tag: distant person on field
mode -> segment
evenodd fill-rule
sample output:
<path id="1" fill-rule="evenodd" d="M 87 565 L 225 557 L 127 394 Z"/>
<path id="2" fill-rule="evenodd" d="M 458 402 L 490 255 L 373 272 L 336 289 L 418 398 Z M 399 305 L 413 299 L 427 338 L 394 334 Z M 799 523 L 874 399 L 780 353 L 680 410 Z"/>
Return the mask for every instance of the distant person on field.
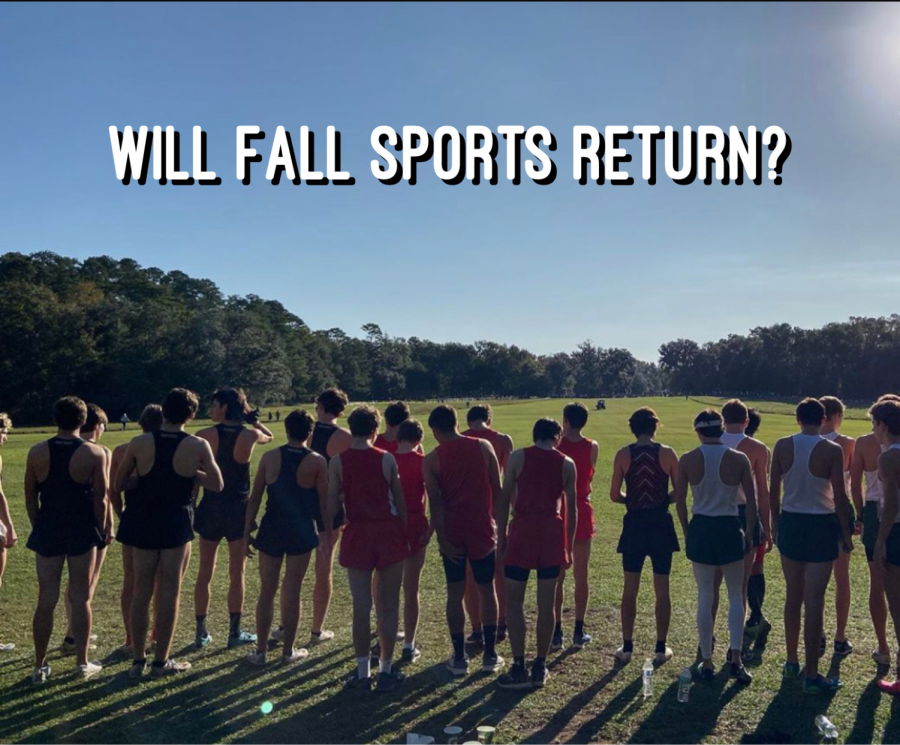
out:
<path id="1" fill-rule="evenodd" d="M 615 658 L 626 664 L 632 659 L 638 593 L 645 560 L 650 557 L 655 595 L 656 648 L 655 659 L 659 665 L 671 659 L 674 652 L 666 645 L 671 616 L 670 579 L 673 553 L 680 549 L 669 505 L 674 496 L 669 487 L 675 488 L 678 469 L 678 456 L 672 448 L 656 442 L 654 438 L 660 422 L 653 408 L 643 407 L 631 414 L 628 425 L 637 442 L 619 450 L 615 456 L 610 491 L 611 502 L 627 506 L 617 550 L 622 556 L 624 583 L 621 611 L 623 645 L 615 651 Z M 623 483 L 627 489 L 622 492 Z"/>
<path id="2" fill-rule="evenodd" d="M 445 666 L 455 676 L 467 675 L 470 663 L 465 648 L 465 616 L 463 608 L 466 580 L 466 566 L 470 565 L 479 596 L 480 617 L 483 622 L 483 642 L 482 671 L 494 672 L 502 668 L 504 661 L 496 652 L 497 628 L 497 598 L 495 590 L 495 571 L 497 560 L 497 541 L 494 505 L 500 494 L 500 468 L 493 448 L 489 441 L 459 435 L 456 409 L 442 404 L 433 409 L 427 422 L 438 444 L 425 458 L 423 467 L 426 486 L 430 502 L 432 523 L 436 532 L 447 584 L 446 613 L 453 651 Z"/>
<path id="3" fill-rule="evenodd" d="M 468 409 L 467 418 L 467 429 L 462 432 L 463 436 L 485 440 L 491 443 L 497 458 L 502 478 L 508 458 L 515 447 L 511 437 L 492 428 L 493 418 L 492 407 L 488 404 L 474 406 Z M 465 641 L 476 648 L 481 648 L 483 644 L 482 620 L 479 611 L 479 595 L 476 582 L 472 573 L 471 565 L 467 567 L 465 605 L 472 628 L 472 635 Z M 497 643 L 504 642 L 507 636 L 505 590 L 505 581 L 502 562 L 498 559 L 495 568 L 495 588 L 498 606 L 498 618 Z"/>
<path id="4" fill-rule="evenodd" d="M 173 660 L 169 655 L 179 613 L 182 580 L 194 536 L 192 525 L 192 508 L 195 482 L 214 493 L 224 488 L 224 480 L 208 440 L 187 434 L 184 428 L 196 415 L 200 403 L 196 394 L 184 388 L 175 388 L 166 395 L 162 405 L 163 423 L 159 428 L 138 436 L 131 441 L 116 471 L 115 492 L 122 492 L 130 485 L 134 491 L 126 508 L 131 516 L 123 519 L 120 538 L 123 544 L 131 546 L 134 580 L 133 598 L 128 626 L 132 637 L 132 665 L 128 675 L 137 679 L 145 672 L 148 629 L 151 601 L 156 594 L 156 646 L 151 671 L 154 678 L 184 673 L 191 668 L 190 662 Z"/>
<path id="5" fill-rule="evenodd" d="M 834 562 L 840 552 L 853 550 L 849 500 L 845 491 L 843 471 L 844 456 L 840 446 L 821 437 L 820 432 L 826 416 L 824 405 L 816 399 L 806 398 L 797 406 L 796 415 L 801 432 L 778 440 L 773 451 L 770 492 L 773 535 L 780 553 L 785 580 L 785 629 L 787 657 L 783 672 L 784 678 L 800 678 L 801 672 L 798 651 L 802 614 L 805 610 L 803 633 L 805 646 L 804 693 L 831 693 L 843 685 L 839 680 L 826 678 L 819 673 L 820 646 L 823 628 L 824 599 Z"/>
<path id="6" fill-rule="evenodd" d="M 196 434 L 209 443 L 224 480 L 222 489 L 205 488 L 203 497 L 195 511 L 194 526 L 200 537 L 200 563 L 194 593 L 194 605 L 196 620 L 195 647 L 200 648 L 208 646 L 212 639 L 207 627 L 211 588 L 219 545 L 223 539 L 228 542 L 229 562 L 229 590 L 228 594 L 229 630 L 227 644 L 229 648 L 258 641 L 255 634 L 242 630 L 241 621 L 244 603 L 247 548 L 245 541 L 245 519 L 250 490 L 250 463 L 255 446 L 269 443 L 273 438 L 273 433 L 259 421 L 258 411 L 252 411 L 242 389 L 224 388 L 213 394 L 210 416 L 215 425 L 201 430 Z"/>
<path id="7" fill-rule="evenodd" d="M 12 548 L 16 545 L 18 538 L 11 519 L 8 502 L 2 487 L 2 481 L 0 481 L 0 587 L 2 587 L 2 579 L 7 559 L 6 550 Z M 0 448 L 7 443 L 9 432 L 12 428 L 12 421 L 6 413 L 0 413 Z M 0 652 L 12 651 L 16 645 L 12 643 L 0 643 Z M 2 458 L 0 458 L 0 477 L 2 477 Z"/>
<path id="8" fill-rule="evenodd" d="M 103 536 L 111 534 L 111 526 L 107 524 L 107 465 L 105 452 L 98 446 L 84 441 L 78 434 L 87 417 L 87 407 L 81 399 L 70 396 L 58 400 L 54 407 L 54 419 L 58 429 L 56 436 L 32 447 L 28 454 L 25 473 L 25 502 L 32 531 L 26 546 L 35 552 L 38 583 L 38 600 L 33 622 L 35 664 L 31 679 L 35 685 L 44 683 L 52 673 L 47 658 L 47 648 L 52 634 L 54 613 L 59 597 L 63 567 L 67 564 L 72 627 L 76 650 L 76 670 L 83 678 L 91 677 L 102 670 L 101 664 L 87 660 L 91 625 L 91 607 L 90 586 L 98 546 L 106 544 Z"/>
<path id="9" fill-rule="evenodd" d="M 347 570 L 353 605 L 353 642 L 357 667 L 346 680 L 347 688 L 370 687 L 372 683 L 370 650 L 373 574 L 379 598 L 375 606 L 380 652 L 377 687 L 380 692 L 393 690 L 402 683 L 404 676 L 393 668 L 393 655 L 399 623 L 399 598 L 405 559 L 410 555 L 406 532 L 407 514 L 396 461 L 391 454 L 372 446 L 380 424 L 380 413 L 374 407 L 362 405 L 355 409 L 347 419 L 353 439 L 351 447 L 332 459 L 329 465 L 329 518 L 341 511 L 345 512 L 347 526 L 342 540 L 339 561 Z"/>
<path id="10" fill-rule="evenodd" d="M 865 550 L 869 572 L 869 609 L 878 645 L 871 655 L 879 667 L 891 665 L 891 654 L 886 631 L 888 610 L 886 602 L 883 563 L 874 560 L 874 550 L 880 527 L 880 514 L 883 490 L 878 471 L 878 459 L 888 446 L 880 443 L 874 431 L 857 438 L 851 468 L 851 490 L 857 516 L 863 515 L 862 542 Z M 885 393 L 875 404 L 887 401 L 900 402 L 900 396 Z"/>
<path id="11" fill-rule="evenodd" d="M 276 421 L 280 421 L 280 410 L 276 410 L 275 415 L 275 417 Z"/>
<path id="12" fill-rule="evenodd" d="M 873 433 L 879 445 L 885 448 L 878 458 L 878 473 L 882 489 L 880 523 L 873 553 L 874 561 L 882 566 L 885 590 L 893 622 L 895 634 L 900 647 L 900 402 L 893 400 L 881 400 L 868 411 L 873 424 Z M 893 694 L 900 694 L 900 679 L 892 683 L 886 680 L 879 680 L 878 685 L 880 689 Z"/>
<path id="13" fill-rule="evenodd" d="M 852 652 L 853 646 L 847 639 L 846 632 L 851 603 L 850 552 L 839 552 L 833 568 L 835 585 L 836 627 L 833 645 L 834 655 L 845 656 Z M 851 476 L 856 440 L 840 433 L 845 407 L 841 400 L 832 396 L 824 396 L 819 399 L 825 408 L 826 417 L 821 430 L 821 436 L 839 445 L 843 452 L 844 462 L 843 466 L 845 489 L 848 496 L 852 495 Z M 852 535 L 861 535 L 863 524 L 863 512 L 856 513 L 851 502 L 850 511 L 851 524 L 849 529 Z M 821 655 L 825 654 L 828 639 L 823 635 L 821 645 Z"/>
<path id="14" fill-rule="evenodd" d="M 248 556 L 252 556 L 251 544 L 259 552 L 260 592 L 256 610 L 257 649 L 247 654 L 247 660 L 254 665 L 265 665 L 273 616 L 274 599 L 281 581 L 282 663 L 296 663 L 308 656 L 308 649 L 294 647 L 301 613 L 301 590 L 312 552 L 320 544 L 316 519 L 327 511 L 328 487 L 327 463 L 324 457 L 308 448 L 306 443 L 313 429 L 314 420 L 308 412 L 296 409 L 285 418 L 287 444 L 264 454 L 260 461 L 245 516 L 245 539 Z M 255 539 L 251 536 L 263 495 L 267 490 L 268 494 L 265 512 Z M 282 563 L 285 567 L 284 579 L 280 580 Z"/>
<path id="15" fill-rule="evenodd" d="M 501 688 L 519 689 L 544 687 L 549 675 L 546 665 L 555 623 L 555 600 L 561 569 L 571 564 L 568 546 L 574 545 L 577 522 L 576 467 L 572 460 L 557 449 L 562 435 L 562 428 L 556 420 L 543 418 L 533 426 L 533 446 L 514 451 L 509 458 L 497 510 L 498 549 L 503 561 L 507 588 L 509 633 L 514 662 L 508 672 L 497 679 Z M 527 582 L 531 569 L 537 572 L 536 654 L 529 674 L 525 662 L 527 628 L 524 613 L 524 604 Z M 515 514 L 507 532 L 511 495 L 516 491 Z"/>
<path id="16" fill-rule="evenodd" d="M 122 430 L 125 431 L 130 420 L 128 417 L 127 413 L 123 413 L 123 414 L 119 421 L 121 422 L 122 426 Z"/>
<path id="17" fill-rule="evenodd" d="M 271 411 L 269 411 L 268 414 L 268 420 L 269 422 L 273 421 L 273 415 Z"/>
<path id="18" fill-rule="evenodd" d="M 574 590 L 575 620 L 572 646 L 578 650 L 589 643 L 592 637 L 584 631 L 584 622 L 589 596 L 589 569 L 592 540 L 595 534 L 594 510 L 591 501 L 592 482 L 600 450 L 599 443 L 584 437 L 582 431 L 588 421 L 588 409 L 582 404 L 573 402 L 563 408 L 563 433 L 557 449 L 573 461 L 577 476 L 576 488 L 578 520 L 574 536 L 574 543 L 569 547 L 575 586 Z M 550 651 L 561 649 L 565 645 L 561 619 L 564 597 L 565 567 L 560 572 L 555 604 L 556 624 Z"/>
<path id="19" fill-rule="evenodd" d="M 756 524 L 757 510 L 753 471 L 747 455 L 723 444 L 724 422 L 718 411 L 707 409 L 694 418 L 694 428 L 701 445 L 681 457 L 675 493 L 677 510 L 684 534 L 687 558 L 691 561 L 698 590 L 697 622 L 701 659 L 696 671 L 703 680 L 712 680 L 716 671 L 712 663 L 713 643 L 713 602 L 718 571 L 724 575 L 728 597 L 729 648 L 727 658 L 730 676 L 745 684 L 753 681 L 741 658 L 745 614 L 743 593 L 746 555 L 752 552 L 753 536 L 744 526 Z M 687 496 L 689 484 L 692 495 L 692 518 L 688 523 Z M 745 523 L 741 520 L 739 507 L 742 495 L 746 506 Z"/>
<path id="20" fill-rule="evenodd" d="M 123 443 L 113 450 L 111 459 L 109 499 L 112 507 L 119 520 L 116 538 L 122 545 L 123 580 L 120 604 L 125 631 L 125 642 L 121 649 L 122 653 L 133 656 L 132 637 L 130 629 L 131 608 L 134 595 L 134 583 L 135 579 L 133 546 L 129 542 L 136 540 L 142 529 L 142 517 L 141 512 L 144 507 L 144 495 L 137 489 L 139 481 L 137 474 L 132 474 L 124 485 L 122 492 L 116 491 L 117 474 L 130 443 Z M 145 407 L 138 421 L 139 426 L 144 434 L 158 431 L 163 423 L 162 407 L 157 404 L 150 404 Z"/>

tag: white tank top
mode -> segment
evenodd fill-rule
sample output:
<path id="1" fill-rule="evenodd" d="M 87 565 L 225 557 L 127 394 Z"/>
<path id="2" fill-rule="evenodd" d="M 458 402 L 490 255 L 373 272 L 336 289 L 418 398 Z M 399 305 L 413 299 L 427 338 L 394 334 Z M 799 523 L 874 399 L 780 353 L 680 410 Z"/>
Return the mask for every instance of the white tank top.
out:
<path id="1" fill-rule="evenodd" d="M 850 470 L 843 470 L 845 490 L 849 498 L 851 494 L 851 485 Z M 829 441 L 836 442 L 839 432 L 834 431 L 821 435 L 821 436 Z"/>
<path id="2" fill-rule="evenodd" d="M 728 448 L 737 450 L 739 445 L 747 436 L 743 433 L 731 433 L 725 432 L 720 438 L 723 444 Z M 738 485 L 738 504 L 742 505 L 746 505 L 746 496 L 742 485 Z"/>
<path id="3" fill-rule="evenodd" d="M 812 451 L 824 439 L 820 436 L 799 433 L 792 436 L 793 456 L 793 465 L 783 477 L 784 491 L 782 505 L 783 511 L 806 514 L 833 514 L 835 511 L 833 490 L 829 479 L 816 477 L 809 471 L 809 462 Z"/>
<path id="4" fill-rule="evenodd" d="M 883 452 L 886 452 L 888 450 L 900 450 L 900 443 L 894 443 L 887 448 L 883 448 Z M 883 505 L 883 501 L 879 501 L 878 505 L 878 509 L 879 519 L 881 518 L 881 514 Z M 900 510 L 894 520 L 895 524 L 900 524 Z"/>
<path id="5" fill-rule="evenodd" d="M 700 450 L 704 459 L 704 476 L 700 483 L 691 485 L 693 498 L 692 503 L 692 514 L 709 516 L 713 517 L 738 515 L 738 485 L 730 486 L 722 481 L 720 472 L 722 459 L 728 448 L 723 445 L 700 445 Z"/>
<path id="6" fill-rule="evenodd" d="M 881 482 L 878 475 L 877 465 L 875 470 L 865 470 L 865 484 L 866 486 L 865 501 L 880 503 L 882 497 Z M 887 448 L 881 444 L 881 452 L 885 452 Z"/>

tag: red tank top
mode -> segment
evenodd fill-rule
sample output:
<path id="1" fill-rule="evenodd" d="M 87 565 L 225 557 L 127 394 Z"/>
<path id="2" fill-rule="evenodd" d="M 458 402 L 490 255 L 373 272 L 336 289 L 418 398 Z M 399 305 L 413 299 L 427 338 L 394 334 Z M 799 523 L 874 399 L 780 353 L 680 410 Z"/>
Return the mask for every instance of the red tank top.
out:
<path id="1" fill-rule="evenodd" d="M 488 428 L 486 429 L 468 429 L 462 433 L 464 436 L 484 440 L 490 442 L 497 456 L 499 464 L 501 470 L 504 470 L 510 453 L 506 451 L 505 444 L 501 444 L 500 438 L 502 434 L 492 429 Z"/>
<path id="2" fill-rule="evenodd" d="M 383 434 L 378 434 L 372 447 L 383 450 L 392 454 L 395 454 L 398 448 L 398 440 L 390 441 L 386 440 Z"/>
<path id="3" fill-rule="evenodd" d="M 383 471 L 384 450 L 371 448 L 362 450 L 350 449 L 337 456 L 341 459 L 344 504 L 348 523 L 363 523 L 390 519 L 396 514 L 390 493 L 389 485 Z"/>
<path id="4" fill-rule="evenodd" d="M 589 499 L 591 493 L 592 481 L 595 471 L 592 461 L 593 441 L 584 437 L 580 442 L 573 442 L 563 437 L 557 449 L 562 453 L 572 459 L 576 467 L 576 490 L 577 498 L 582 501 Z"/>
<path id="5" fill-rule="evenodd" d="M 425 483 L 423 473 L 423 466 L 424 456 L 417 452 L 413 452 L 394 455 L 398 465 L 399 475 L 403 491 L 406 507 L 408 514 L 425 515 Z"/>
<path id="6" fill-rule="evenodd" d="M 516 483 L 517 493 L 515 504 L 515 518 L 537 516 L 548 517 L 559 516 L 564 491 L 563 472 L 564 454 L 555 449 L 547 450 L 534 446 L 523 449 L 524 465 Z"/>
<path id="7" fill-rule="evenodd" d="M 439 482 L 442 502 L 447 512 L 469 516 L 476 520 L 480 519 L 485 513 L 493 517 L 492 494 L 489 471 L 478 440 L 465 436 L 439 445 L 435 449 L 438 455 L 440 468 Z"/>

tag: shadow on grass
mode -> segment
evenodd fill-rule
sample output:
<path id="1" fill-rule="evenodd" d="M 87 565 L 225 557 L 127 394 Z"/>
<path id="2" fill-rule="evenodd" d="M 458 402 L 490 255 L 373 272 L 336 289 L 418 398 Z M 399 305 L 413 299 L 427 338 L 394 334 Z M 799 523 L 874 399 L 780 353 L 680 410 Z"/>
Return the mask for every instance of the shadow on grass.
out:
<path id="1" fill-rule="evenodd" d="M 845 743 L 871 743 L 874 735 L 876 713 L 880 703 L 882 694 L 877 686 L 877 680 L 873 679 L 866 687 L 859 698 L 857 706 L 857 715 L 852 728 L 845 739 Z M 900 732 L 894 732 L 894 739 L 888 739 L 887 730 L 881 741 L 887 743 L 899 741 L 895 738 Z"/>
<path id="2" fill-rule="evenodd" d="M 820 741 L 818 730 L 814 723 L 815 716 L 826 713 L 835 693 L 812 695 L 803 694 L 802 679 L 782 679 L 781 686 L 772 699 L 754 731 L 743 736 L 740 742 L 745 744 L 766 743 L 811 743 Z"/>
<path id="3" fill-rule="evenodd" d="M 900 698 L 892 697 L 890 716 L 885 726 L 881 740 L 884 743 L 896 743 L 900 742 Z"/>
<path id="4" fill-rule="evenodd" d="M 623 689 L 604 706 L 596 716 L 582 723 L 567 742 L 572 743 L 583 743 L 596 741 L 598 734 L 606 723 L 635 703 L 635 699 L 642 686 L 641 678 L 639 677 Z M 620 668 L 613 668 L 616 673 L 622 669 Z M 598 686 L 597 691 L 601 690 Z"/>

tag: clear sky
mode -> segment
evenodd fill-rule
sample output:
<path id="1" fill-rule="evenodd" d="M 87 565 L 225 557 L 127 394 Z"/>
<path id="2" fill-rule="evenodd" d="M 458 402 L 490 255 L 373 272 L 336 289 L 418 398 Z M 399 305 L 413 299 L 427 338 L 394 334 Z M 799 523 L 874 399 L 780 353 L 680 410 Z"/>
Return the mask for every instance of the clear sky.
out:
<path id="1" fill-rule="evenodd" d="M 50 250 L 80 258 L 103 254 L 212 279 L 226 292 L 278 299 L 313 328 L 340 327 L 353 334 L 370 321 L 394 336 L 514 343 L 540 353 L 571 350 L 582 340 L 630 349 L 640 358 L 654 360 L 659 344 L 681 336 L 704 342 L 780 321 L 805 326 L 900 311 L 900 135 L 900 5 L 572 5 L 555 4 L 339 5 L 170 4 L 4 5 L 0 13 L 0 251 Z M 782 185 L 674 185 L 664 175 L 652 187 L 640 180 L 640 145 L 632 143 L 634 187 L 577 185 L 570 170 L 573 125 L 665 125 L 782 126 L 793 139 Z M 547 186 L 506 182 L 504 142 L 498 157 L 500 184 L 445 186 L 424 163 L 416 185 L 384 186 L 369 173 L 371 129 L 386 124 L 398 129 L 417 123 L 432 132 L 441 125 L 545 125 L 557 136 L 557 182 Z M 200 124 L 208 134 L 208 166 L 224 179 L 221 187 L 123 184 L 116 180 L 108 126 L 172 125 L 182 134 L 182 166 L 191 165 L 191 128 Z M 303 124 L 317 133 L 316 166 L 324 165 L 325 127 L 335 125 L 342 134 L 342 166 L 357 179 L 353 187 L 265 182 L 265 159 L 278 124 L 290 130 L 296 147 Z M 235 126 L 258 125 L 268 134 L 248 187 L 235 179 Z"/>

